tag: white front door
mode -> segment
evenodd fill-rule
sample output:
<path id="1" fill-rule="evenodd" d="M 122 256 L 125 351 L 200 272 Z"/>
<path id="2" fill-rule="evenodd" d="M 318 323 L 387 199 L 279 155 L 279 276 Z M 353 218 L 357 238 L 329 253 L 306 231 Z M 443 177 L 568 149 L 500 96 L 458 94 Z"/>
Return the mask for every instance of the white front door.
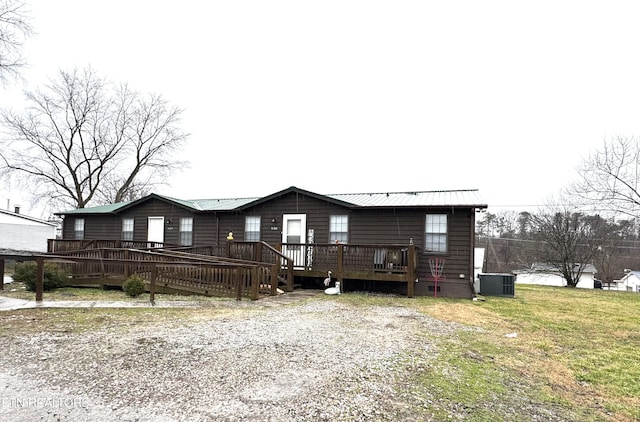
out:
<path id="1" fill-rule="evenodd" d="M 164 243 L 164 217 L 160 217 L 148 217 L 148 232 L 147 241 L 151 243 L 152 242 Z"/>
<path id="2" fill-rule="evenodd" d="M 304 244 L 306 241 L 306 214 L 285 214 L 283 217 L 283 228 L 282 233 L 283 253 L 294 260 L 294 267 L 303 267 L 305 264 L 305 247 L 301 245 L 288 245 L 291 244 Z"/>

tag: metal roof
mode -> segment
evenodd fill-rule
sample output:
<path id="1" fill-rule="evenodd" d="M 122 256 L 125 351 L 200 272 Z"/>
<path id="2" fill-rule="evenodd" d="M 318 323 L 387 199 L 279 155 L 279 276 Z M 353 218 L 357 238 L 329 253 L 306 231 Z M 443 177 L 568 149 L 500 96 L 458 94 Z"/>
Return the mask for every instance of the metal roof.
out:
<path id="1" fill-rule="evenodd" d="M 95 214 L 112 213 L 117 211 L 125 205 L 129 204 L 131 202 L 121 202 L 119 203 L 102 205 L 98 206 L 83 208 L 79 208 L 62 212 L 56 213 L 55 214 L 65 215 L 70 214 Z"/>
<path id="2" fill-rule="evenodd" d="M 448 191 L 429 191 L 407 192 L 372 193 L 352 194 L 340 194 L 326 195 L 329 197 L 353 204 L 362 207 L 401 207 L 442 206 L 464 206 L 487 207 L 487 205 L 480 196 L 477 190 L 450 190 Z"/>
<path id="3" fill-rule="evenodd" d="M 29 216 L 24 214 L 17 213 L 6 210 L 0 209 L 0 213 L 4 214 L 21 219 L 27 220 L 45 225 L 56 226 L 56 223 Z"/>
<path id="4" fill-rule="evenodd" d="M 233 210 L 241 207 L 260 198 L 228 198 L 226 199 L 207 199 L 193 200 L 192 202 L 196 204 L 201 210 L 212 211 L 224 211 Z"/>
<path id="5" fill-rule="evenodd" d="M 319 195 L 293 187 L 291 187 L 268 197 L 209 199 L 183 200 L 155 194 L 148 195 L 166 200 L 196 211 L 229 211 L 238 210 L 254 202 L 276 196 L 280 194 L 293 191 L 341 202 L 346 206 L 363 207 L 465 207 L 486 208 L 487 204 L 482 199 L 477 190 L 454 190 L 374 193 L 342 194 Z M 133 201 L 73 210 L 57 213 L 62 215 L 75 214 L 92 214 L 115 213 L 147 198 L 147 197 Z"/>

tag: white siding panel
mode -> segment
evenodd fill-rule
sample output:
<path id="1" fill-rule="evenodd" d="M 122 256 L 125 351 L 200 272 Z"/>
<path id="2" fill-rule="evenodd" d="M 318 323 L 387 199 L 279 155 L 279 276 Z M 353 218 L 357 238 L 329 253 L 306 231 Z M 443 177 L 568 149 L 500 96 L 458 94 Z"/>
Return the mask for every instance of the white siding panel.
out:
<path id="1" fill-rule="evenodd" d="M 25 251 L 42 252 L 46 252 L 47 248 L 47 239 L 51 239 L 55 238 L 55 227 L 47 225 L 7 224 L 0 224 L 0 248 Z"/>

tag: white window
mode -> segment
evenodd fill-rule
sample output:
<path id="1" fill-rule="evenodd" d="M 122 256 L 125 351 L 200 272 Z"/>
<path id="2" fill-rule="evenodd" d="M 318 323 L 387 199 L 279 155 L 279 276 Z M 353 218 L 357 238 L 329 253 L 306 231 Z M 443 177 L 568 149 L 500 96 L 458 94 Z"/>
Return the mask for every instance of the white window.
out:
<path id="1" fill-rule="evenodd" d="M 260 241 L 261 220 L 259 216 L 245 216 L 245 221 L 244 240 L 247 241 L 256 242 Z"/>
<path id="2" fill-rule="evenodd" d="M 134 239 L 134 218 L 123 218 L 122 221 L 122 240 L 131 241 L 135 240 Z"/>
<path id="3" fill-rule="evenodd" d="M 84 218 L 76 218 L 74 224 L 74 239 L 79 240 L 85 239 L 84 238 L 84 228 L 85 222 Z"/>
<path id="4" fill-rule="evenodd" d="M 330 224 L 329 243 L 348 243 L 348 215 L 331 215 L 330 218 Z"/>
<path id="5" fill-rule="evenodd" d="M 193 242 L 193 217 L 185 217 L 180 219 L 180 246 L 192 246 Z"/>
<path id="6" fill-rule="evenodd" d="M 448 233 L 447 214 L 426 214 L 425 237 L 425 252 L 446 253 L 447 251 L 447 241 Z"/>

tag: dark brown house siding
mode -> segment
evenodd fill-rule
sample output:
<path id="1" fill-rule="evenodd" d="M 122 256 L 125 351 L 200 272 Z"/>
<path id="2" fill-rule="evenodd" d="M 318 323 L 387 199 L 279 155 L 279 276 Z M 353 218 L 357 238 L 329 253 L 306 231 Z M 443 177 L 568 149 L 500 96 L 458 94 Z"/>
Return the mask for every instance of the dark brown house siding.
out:
<path id="1" fill-rule="evenodd" d="M 358 209 L 354 211 L 350 220 L 350 243 L 377 244 L 383 243 L 400 244 L 408 244 L 413 237 L 414 244 L 420 245 L 420 238 L 418 238 L 424 230 L 425 211 L 394 208 L 395 209 Z"/>
<path id="2" fill-rule="evenodd" d="M 471 210 L 462 208 L 446 209 L 431 208 L 409 209 L 393 208 L 395 209 L 370 209 L 354 210 L 350 222 L 350 243 L 359 244 L 407 244 L 411 241 L 419 248 L 417 277 L 419 281 L 414 287 L 416 294 L 426 295 L 433 294 L 433 278 L 430 270 L 429 259 L 437 257 L 444 260 L 444 276 L 449 284 L 439 284 L 439 290 L 443 296 L 463 292 L 464 296 L 469 295 L 469 285 L 470 279 L 473 275 L 472 257 L 469 230 L 472 230 Z M 425 223 L 427 214 L 448 214 L 448 243 L 447 253 L 441 254 L 426 253 L 425 248 Z M 462 273 L 465 278 L 459 278 Z"/>
<path id="3" fill-rule="evenodd" d="M 206 237 L 206 231 L 196 230 L 197 225 L 199 222 L 196 214 L 192 211 L 183 207 L 154 198 L 148 201 L 142 203 L 135 207 L 129 208 L 118 214 L 120 226 L 123 218 L 134 218 L 134 240 L 142 242 L 147 241 L 148 231 L 148 217 L 164 217 L 164 242 L 173 245 L 178 245 L 180 242 L 180 218 L 189 217 L 193 218 L 193 243 L 197 242 L 199 237 Z"/>
<path id="4" fill-rule="evenodd" d="M 473 253 L 472 237 L 469 230 L 473 230 L 473 213 L 471 209 L 457 208 L 453 209 L 430 209 L 425 212 L 422 218 L 425 220 L 426 213 L 440 214 L 444 213 L 448 215 L 449 222 L 448 227 L 449 233 L 447 254 L 430 254 L 424 252 L 424 221 L 419 243 L 415 244 L 420 246 L 422 252 L 419 256 L 418 273 L 419 284 L 415 286 L 415 293 L 419 295 L 433 295 L 433 279 L 430 268 L 429 259 L 438 257 L 444 260 L 443 278 L 447 281 L 439 282 L 439 295 L 457 297 L 471 297 L 471 292 L 469 284 L 473 282 Z"/>
<path id="5" fill-rule="evenodd" d="M 113 215 L 106 216 L 102 215 L 75 215 L 64 218 L 63 225 L 62 235 L 64 239 L 74 239 L 75 234 L 74 233 L 76 220 L 81 218 L 84 219 L 84 239 L 119 239 L 121 227 L 120 221 Z"/>
<path id="6" fill-rule="evenodd" d="M 321 196 L 297 191 L 286 190 L 281 193 L 249 204 L 231 211 L 200 211 L 176 202 L 153 196 L 120 209 L 117 213 L 70 215 L 65 216 L 63 227 L 63 239 L 74 239 L 74 223 L 76 218 L 85 218 L 85 239 L 101 239 L 118 240 L 122 238 L 122 218 L 134 218 L 134 241 L 147 242 L 148 216 L 164 217 L 164 240 L 166 244 L 178 245 L 180 241 L 180 218 L 193 217 L 193 246 L 222 245 L 227 244 L 227 236 L 231 231 L 236 241 L 245 241 L 245 217 L 250 216 L 260 217 L 260 240 L 275 246 L 282 242 L 283 214 L 306 214 L 306 230 L 314 229 L 314 243 L 325 244 L 329 242 L 330 226 L 330 215 L 347 215 L 349 219 L 348 243 L 356 245 L 408 245 L 412 242 L 418 248 L 417 277 L 418 283 L 414 284 L 414 294 L 460 297 L 471 297 L 472 289 L 475 210 L 473 206 L 457 207 L 359 207 Z M 447 252 L 442 254 L 426 253 L 425 248 L 425 226 L 427 214 L 447 214 L 448 234 Z M 434 285 L 429 263 L 430 259 L 437 257 L 445 260 L 444 274 L 438 285 L 438 291 L 434 293 Z M 397 283 L 398 292 L 406 292 L 406 283 Z"/>
<path id="7" fill-rule="evenodd" d="M 164 243 L 178 245 L 180 237 L 180 218 L 187 217 L 193 217 L 193 244 L 212 244 L 215 238 L 215 215 L 199 214 L 180 206 L 156 199 L 151 199 L 134 207 L 125 210 L 117 214 L 85 215 L 70 215 L 65 218 L 63 224 L 63 239 L 74 239 L 75 219 L 80 218 L 85 218 L 85 239 L 99 239 L 118 240 L 122 239 L 122 219 L 129 218 L 134 218 L 134 241 L 146 242 L 148 233 L 148 217 L 163 217 L 165 222 L 164 227 Z"/>
<path id="8" fill-rule="evenodd" d="M 226 241 L 226 237 L 229 231 L 233 232 L 235 240 L 244 240 L 245 216 L 261 216 L 261 240 L 271 244 L 281 243 L 282 239 L 282 223 L 284 214 L 306 214 L 306 230 L 314 229 L 316 243 L 329 243 L 329 224 L 330 214 L 350 215 L 350 209 L 293 192 L 268 202 L 262 203 L 246 209 L 241 213 L 220 213 L 220 224 L 223 229 L 218 240 L 222 243 Z"/>

